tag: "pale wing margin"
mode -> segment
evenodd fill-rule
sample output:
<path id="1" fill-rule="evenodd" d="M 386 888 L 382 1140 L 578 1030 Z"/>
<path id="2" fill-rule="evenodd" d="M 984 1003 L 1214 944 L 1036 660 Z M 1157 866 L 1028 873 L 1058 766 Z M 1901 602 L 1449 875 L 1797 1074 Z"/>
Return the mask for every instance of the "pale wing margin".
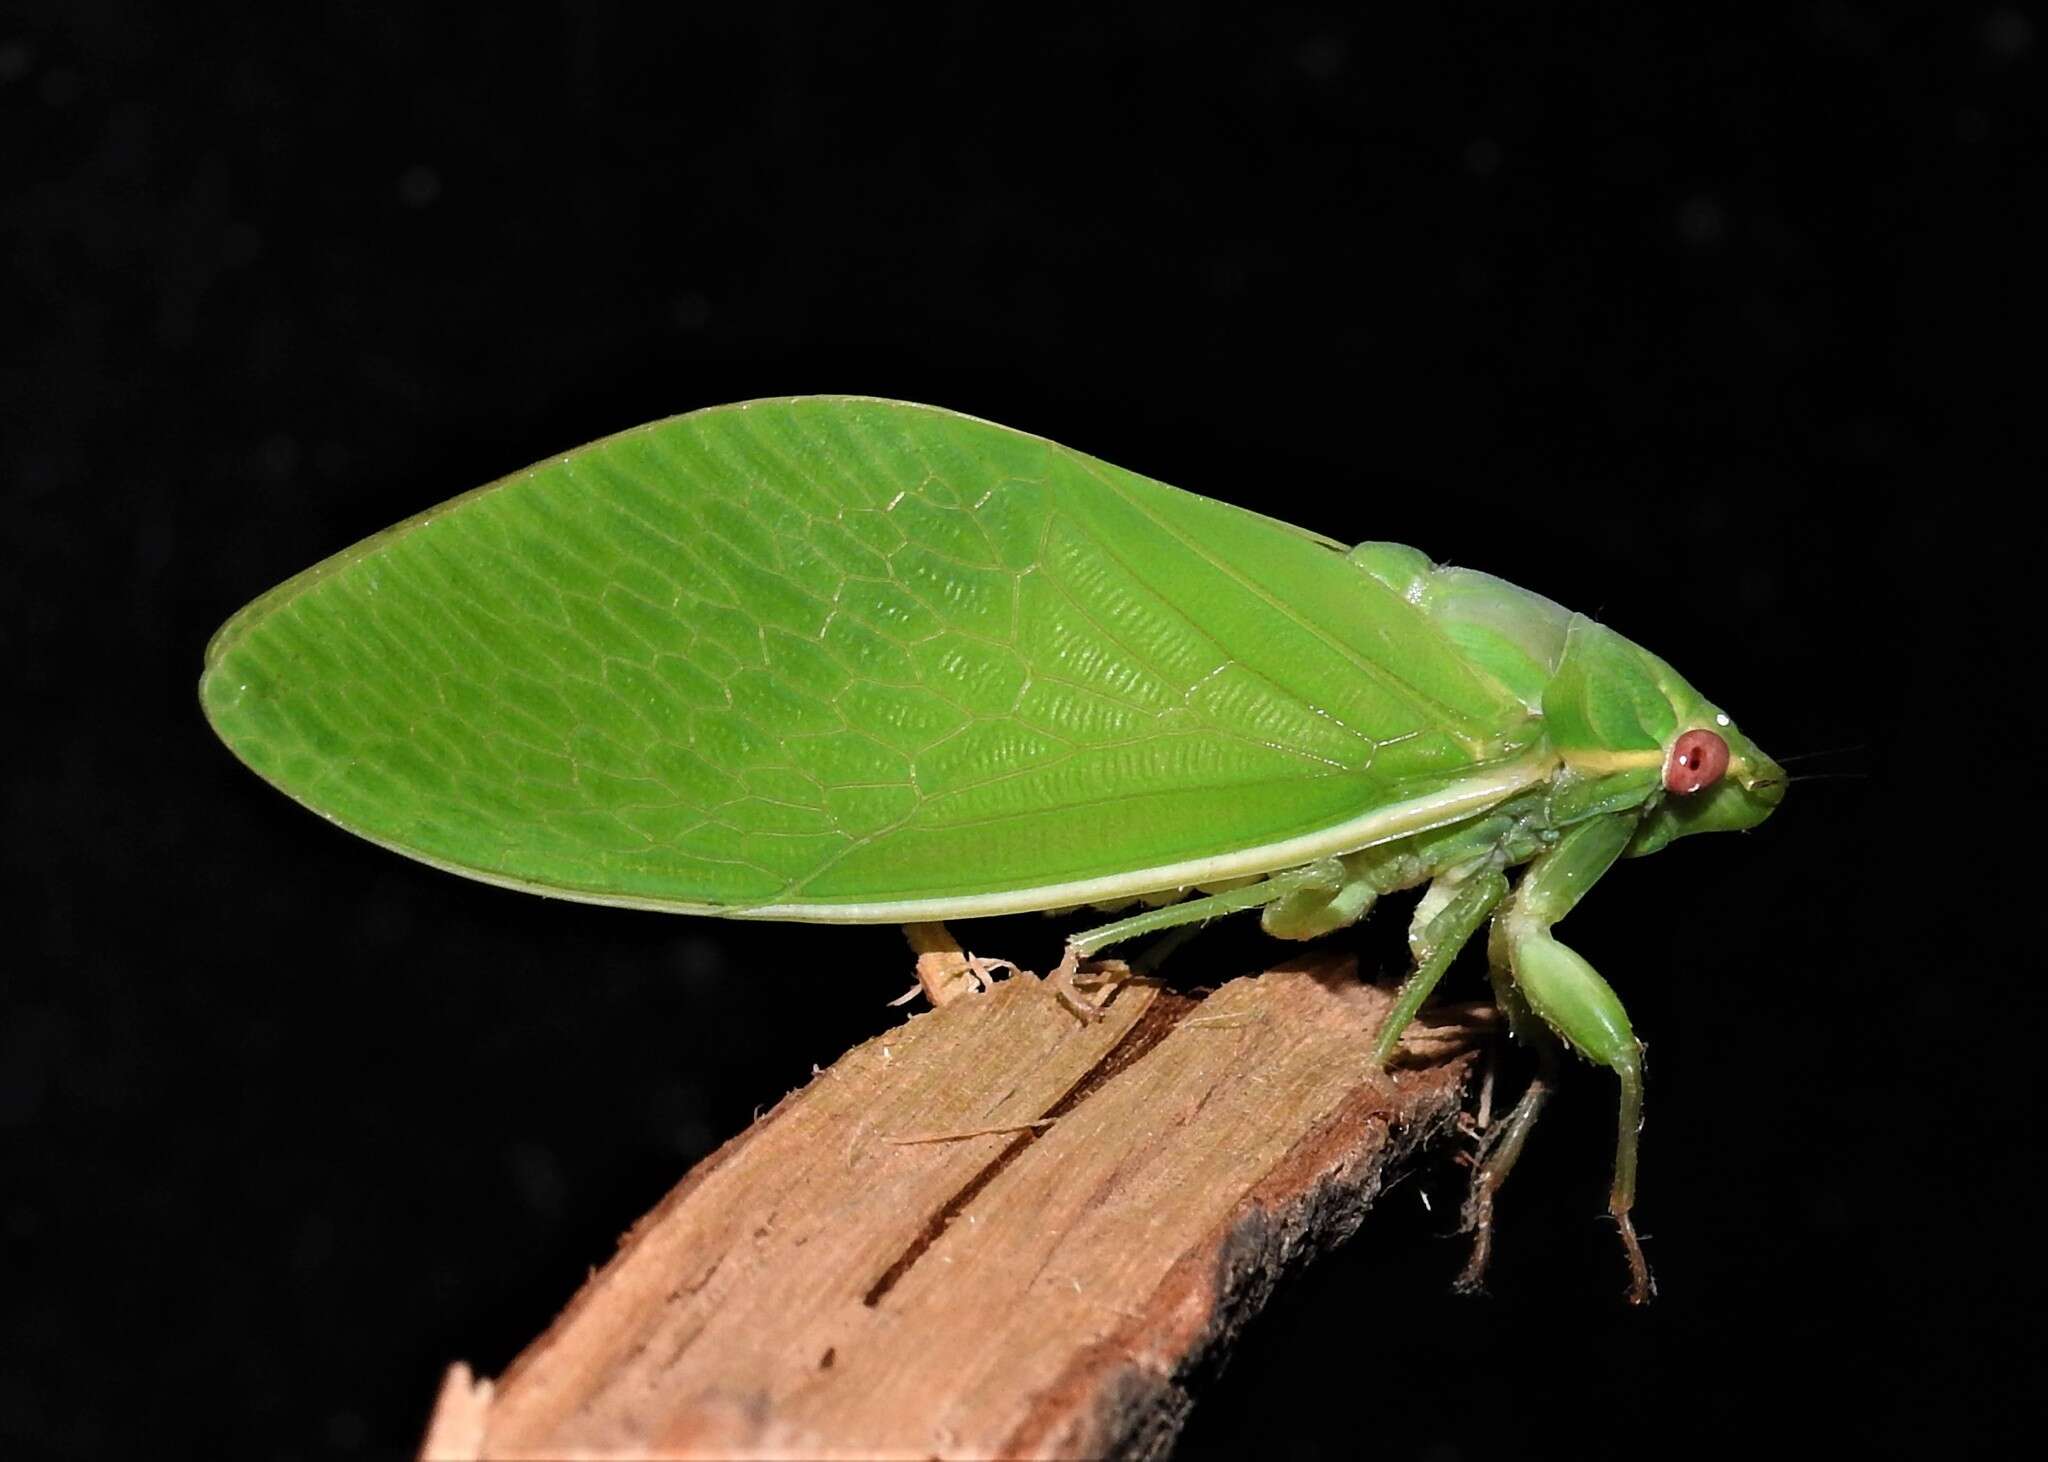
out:
<path id="1" fill-rule="evenodd" d="M 1262 876 L 1460 822 L 1548 779 L 1555 767 L 1555 757 L 1546 754 L 1476 770 L 1471 776 L 1425 795 L 1377 809 L 1332 827 L 1259 847 L 1102 878 L 1024 888 L 983 896 L 846 903 L 702 904 L 632 895 L 609 895 L 526 881 L 442 860 L 327 818 L 381 847 L 440 870 L 494 886 L 578 903 L 737 919 L 835 924 L 879 924 L 988 917 L 1116 901 L 1235 878 Z"/>

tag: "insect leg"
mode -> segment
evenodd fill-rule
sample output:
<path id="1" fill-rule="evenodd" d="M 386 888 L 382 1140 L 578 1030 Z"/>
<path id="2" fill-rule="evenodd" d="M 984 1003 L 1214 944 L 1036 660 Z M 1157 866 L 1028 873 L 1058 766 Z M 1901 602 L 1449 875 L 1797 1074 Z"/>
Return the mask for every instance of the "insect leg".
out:
<path id="1" fill-rule="evenodd" d="M 1183 946 L 1200 934 L 1200 925 L 1184 925 L 1179 928 L 1167 931 L 1147 946 L 1141 954 L 1131 961 L 1133 971 L 1140 975 L 1149 975 L 1154 973 Z"/>
<path id="2" fill-rule="evenodd" d="M 1452 880 L 1439 880 L 1451 894 L 1425 926 L 1411 933 L 1411 947 L 1417 959 L 1416 967 L 1401 987 L 1394 1004 L 1381 1027 L 1372 1058 L 1375 1066 L 1383 1069 L 1392 1056 L 1400 1038 L 1460 950 L 1509 892 L 1506 878 L 1498 869 L 1487 867 Z"/>
<path id="3" fill-rule="evenodd" d="M 1558 1042 L 1544 1026 L 1530 1018 L 1540 1063 L 1539 1070 L 1508 1115 L 1483 1136 L 1463 1211 L 1463 1228 L 1474 1235 L 1472 1254 L 1453 1287 L 1466 1294 L 1480 1290 L 1490 1258 L 1493 1238 L 1495 1197 L 1516 1163 L 1539 1116 L 1556 1086 Z M 1521 1004 L 1506 977 L 1496 979 L 1497 998 L 1506 1010 Z"/>
<path id="4" fill-rule="evenodd" d="M 1548 932 L 1621 853 L 1633 831 L 1634 820 L 1622 816 L 1597 818 L 1574 826 L 1547 852 L 1530 864 L 1511 902 L 1496 918 L 1489 949 L 1497 970 L 1504 967 L 1517 995 L 1551 1032 L 1584 1057 L 1615 1071 L 1620 1084 L 1616 1161 L 1608 1209 L 1622 1237 L 1631 1273 L 1630 1301 L 1645 1303 L 1655 1290 L 1631 1220 L 1642 1109 L 1642 1052 L 1620 999 L 1584 958 Z"/>
<path id="5" fill-rule="evenodd" d="M 913 999 L 921 991 L 935 1008 L 968 994 L 979 994 L 993 984 L 997 971 L 1018 969 L 1011 961 L 983 957 L 964 951 L 942 922 L 923 922 L 902 925 L 916 958 L 916 973 L 919 985 L 904 998 Z"/>
<path id="6" fill-rule="evenodd" d="M 1312 884 L 1335 885 L 1342 875 L 1337 860 L 1327 860 L 1227 891 L 1164 906 L 1080 932 L 1067 940 L 1062 960 L 1048 980 L 1057 996 L 1085 1019 L 1096 1019 L 1100 1012 L 1095 1004 L 1082 997 L 1077 987 L 1080 961 L 1107 947 L 1146 934 L 1205 923 L 1223 915 L 1268 905 Z"/>
<path id="7" fill-rule="evenodd" d="M 1273 903 L 1314 880 L 1331 876 L 1320 863 L 1216 894 L 1169 904 L 1070 936 L 1065 947 L 1069 958 L 1077 961 L 1112 945 L 1149 933 L 1207 922 L 1220 916 Z"/>

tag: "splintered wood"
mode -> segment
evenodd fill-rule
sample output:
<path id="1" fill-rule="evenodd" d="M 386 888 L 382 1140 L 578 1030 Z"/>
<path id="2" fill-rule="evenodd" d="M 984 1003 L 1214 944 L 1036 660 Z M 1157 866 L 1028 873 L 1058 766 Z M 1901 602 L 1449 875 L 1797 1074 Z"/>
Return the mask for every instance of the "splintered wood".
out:
<path id="1" fill-rule="evenodd" d="M 1419 1025 L 1391 1076 L 1372 1073 L 1368 1056 L 1389 992 L 1357 983 L 1349 964 L 1318 962 L 1233 981 L 1199 1002 L 1136 984 L 1120 989 L 1101 1022 L 1083 1025 L 1028 974 L 921 1015 L 851 1052 L 686 1176 L 495 1385 L 452 1370 L 423 1450 L 428 1458 L 1152 1456 L 1169 1445 L 1191 1403 L 1182 1379 L 1260 1307 L 1283 1268 L 1348 1235 L 1395 1163 L 1454 1117 L 1470 1062 L 1471 1025 Z"/>

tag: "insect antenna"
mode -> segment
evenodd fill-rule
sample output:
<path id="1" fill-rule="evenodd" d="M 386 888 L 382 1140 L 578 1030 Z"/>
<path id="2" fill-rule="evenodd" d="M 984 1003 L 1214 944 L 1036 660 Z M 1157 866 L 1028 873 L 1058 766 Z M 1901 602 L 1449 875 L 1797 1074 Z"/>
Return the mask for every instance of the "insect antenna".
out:
<path id="1" fill-rule="evenodd" d="M 1783 779 L 1785 785 L 1826 780 L 1870 780 L 1873 774 L 1868 771 L 1833 771 L 1790 774 Z"/>
<path id="2" fill-rule="evenodd" d="M 1786 784 L 1838 779 L 1868 779 L 1874 774 L 1869 766 L 1869 747 L 1863 743 L 1816 751 L 1792 754 L 1777 759 L 1787 772 L 1784 780 Z M 1813 766 L 1822 759 L 1849 757 L 1849 765 L 1823 769 Z M 1810 769 L 1801 769 L 1801 763 Z"/>
<path id="3" fill-rule="evenodd" d="M 1825 757 L 1852 754 L 1860 755 L 1868 752 L 1868 745 L 1859 743 L 1823 750 L 1794 753 L 1776 758 L 1780 765 L 1789 765 L 1796 762 L 1814 760 Z"/>

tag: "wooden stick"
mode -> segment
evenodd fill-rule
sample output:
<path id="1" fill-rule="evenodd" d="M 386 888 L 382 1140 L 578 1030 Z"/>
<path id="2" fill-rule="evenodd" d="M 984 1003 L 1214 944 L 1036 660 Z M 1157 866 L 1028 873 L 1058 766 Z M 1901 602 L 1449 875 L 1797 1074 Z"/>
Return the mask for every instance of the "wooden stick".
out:
<path id="1" fill-rule="evenodd" d="M 919 1015 L 851 1052 L 687 1175 L 493 1387 L 454 1367 L 422 1450 L 427 1458 L 1152 1456 L 1170 1442 L 1192 1402 L 1179 1379 L 1233 1338 L 1286 1268 L 1352 1233 L 1395 1162 L 1445 1127 L 1460 1108 L 1475 1024 L 1420 1026 L 1390 1076 L 1371 1072 L 1367 1056 L 1390 993 L 1357 982 L 1350 964 L 1312 961 L 1232 982 L 1199 1001 L 1135 983 L 1119 990 L 1101 1022 L 1081 1024 L 1031 975 Z"/>

